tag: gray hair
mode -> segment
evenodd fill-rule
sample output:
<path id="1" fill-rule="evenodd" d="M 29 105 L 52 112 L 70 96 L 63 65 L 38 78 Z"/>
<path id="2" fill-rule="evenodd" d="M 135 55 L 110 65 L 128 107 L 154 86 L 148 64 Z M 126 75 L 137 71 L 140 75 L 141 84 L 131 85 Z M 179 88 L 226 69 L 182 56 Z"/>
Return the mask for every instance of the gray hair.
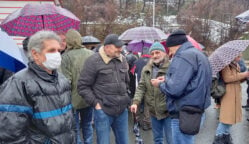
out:
<path id="1" fill-rule="evenodd" d="M 43 31 L 39 31 L 35 33 L 35 34 L 30 37 L 28 45 L 28 49 L 29 57 L 30 57 L 32 61 L 33 59 L 31 55 L 31 50 L 33 49 L 38 52 L 41 52 L 44 47 L 44 41 L 49 40 L 55 40 L 59 42 L 61 45 L 61 39 L 56 33 L 52 31 L 48 31 L 42 30 Z"/>

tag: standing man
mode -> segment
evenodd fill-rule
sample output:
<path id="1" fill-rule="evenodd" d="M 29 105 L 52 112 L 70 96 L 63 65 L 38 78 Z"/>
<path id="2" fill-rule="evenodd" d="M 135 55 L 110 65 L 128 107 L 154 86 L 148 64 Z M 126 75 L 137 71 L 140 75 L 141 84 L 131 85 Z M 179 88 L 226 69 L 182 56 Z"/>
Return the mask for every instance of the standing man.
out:
<path id="1" fill-rule="evenodd" d="M 61 61 L 61 57 L 59 52 L 61 39 L 58 35 L 51 31 L 40 31 L 31 36 L 28 46 L 28 50 L 31 57 L 28 67 L 15 74 L 6 82 L 0 87 L 0 143 L 9 144 L 34 144 L 38 143 L 69 144 L 75 144 L 74 122 L 71 101 L 71 88 L 69 82 L 62 74 L 58 73 L 56 69 L 60 68 Z"/>
<path id="2" fill-rule="evenodd" d="M 78 91 L 81 96 L 83 96 L 86 101 L 90 106 L 94 107 L 94 123 L 96 128 L 97 142 L 99 144 L 110 144 L 110 126 L 114 132 L 116 144 L 128 144 L 128 114 L 127 107 L 130 102 L 130 98 L 127 93 L 129 81 L 128 69 L 128 65 L 125 58 L 121 55 L 122 47 L 124 43 L 118 39 L 118 35 L 114 34 L 111 34 L 106 37 L 104 41 L 104 46 L 100 47 L 99 53 L 96 53 L 88 58 L 85 63 L 83 70 L 81 72 L 80 77 L 78 83 Z"/>
<path id="3" fill-rule="evenodd" d="M 85 47 L 81 45 L 81 36 L 79 32 L 75 30 L 71 29 L 66 33 L 67 52 L 64 53 L 62 57 L 62 62 L 61 69 L 64 75 L 71 81 L 72 91 L 72 104 L 75 111 L 75 115 L 77 128 L 77 144 L 78 144 L 82 143 L 80 138 L 81 136 L 79 122 L 82 126 L 82 132 L 84 144 L 92 144 L 93 142 L 93 132 L 92 123 L 91 125 L 92 120 L 93 108 L 87 104 L 83 98 L 78 94 L 77 87 L 78 80 L 80 75 L 80 71 L 81 71 L 87 58 L 93 54 L 94 52 L 85 48 Z"/>
<path id="4" fill-rule="evenodd" d="M 154 86 L 159 86 L 160 90 L 167 95 L 167 107 L 171 117 L 172 117 L 171 125 L 172 129 L 173 143 L 176 144 L 194 144 L 194 135 L 185 134 L 179 127 L 179 112 L 184 109 L 188 106 L 195 109 L 199 109 L 203 111 L 210 105 L 210 99 L 211 75 L 211 70 L 209 62 L 206 56 L 201 52 L 192 46 L 192 44 L 187 40 L 185 32 L 182 30 L 177 30 L 170 35 L 167 40 L 166 45 L 169 49 L 169 53 L 172 58 L 172 61 L 167 72 L 166 77 L 160 77 L 151 81 Z M 190 122 L 189 126 L 193 125 Z"/>
<path id="5" fill-rule="evenodd" d="M 151 125 L 150 114 L 148 108 L 148 107 L 145 103 L 143 98 L 140 103 L 138 109 L 137 107 L 136 117 L 139 123 L 143 130 L 149 130 L 151 129 Z M 140 58 L 137 58 L 139 59 L 135 61 L 134 68 L 133 67 L 137 79 L 136 83 L 139 83 L 141 76 L 143 67 L 147 64 L 150 59 L 151 55 L 149 53 L 149 48 L 151 47 L 143 47 L 142 52 L 142 54 Z"/>
<path id="6" fill-rule="evenodd" d="M 156 42 L 151 46 L 150 51 L 151 58 L 150 60 L 143 69 L 141 74 L 141 78 L 137 87 L 135 95 L 133 99 L 133 103 L 131 106 L 131 112 L 137 113 L 137 107 L 141 102 L 144 99 L 145 104 L 147 105 L 151 116 L 152 129 L 153 133 L 154 140 L 154 144 L 163 144 L 164 142 L 164 137 L 167 143 L 168 144 L 172 144 L 171 125 L 171 120 L 168 114 L 168 112 L 166 108 L 166 99 L 165 95 L 161 92 L 159 88 L 153 87 L 151 84 L 151 79 L 154 79 L 158 77 L 163 76 L 165 75 L 169 65 L 169 62 L 163 46 L 158 42 Z"/>

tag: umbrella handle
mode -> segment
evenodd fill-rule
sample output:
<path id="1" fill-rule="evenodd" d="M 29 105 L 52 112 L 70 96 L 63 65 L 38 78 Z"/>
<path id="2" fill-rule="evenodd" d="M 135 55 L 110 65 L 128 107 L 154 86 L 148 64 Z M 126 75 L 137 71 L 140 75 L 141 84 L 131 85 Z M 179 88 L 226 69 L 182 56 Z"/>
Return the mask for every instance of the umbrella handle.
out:
<path id="1" fill-rule="evenodd" d="M 133 120 L 134 124 L 138 122 L 137 117 L 136 119 L 136 114 L 132 112 Z"/>

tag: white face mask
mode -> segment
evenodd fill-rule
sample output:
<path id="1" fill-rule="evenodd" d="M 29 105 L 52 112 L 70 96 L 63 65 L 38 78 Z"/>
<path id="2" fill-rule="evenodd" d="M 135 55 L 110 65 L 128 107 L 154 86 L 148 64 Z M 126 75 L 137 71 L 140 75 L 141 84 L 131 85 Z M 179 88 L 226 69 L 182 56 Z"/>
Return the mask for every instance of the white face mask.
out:
<path id="1" fill-rule="evenodd" d="M 50 70 L 54 70 L 59 68 L 61 64 L 61 56 L 59 52 L 54 52 L 56 53 L 47 53 L 45 54 L 46 58 L 46 60 L 47 61 L 43 62 L 43 64 L 46 68 Z"/>

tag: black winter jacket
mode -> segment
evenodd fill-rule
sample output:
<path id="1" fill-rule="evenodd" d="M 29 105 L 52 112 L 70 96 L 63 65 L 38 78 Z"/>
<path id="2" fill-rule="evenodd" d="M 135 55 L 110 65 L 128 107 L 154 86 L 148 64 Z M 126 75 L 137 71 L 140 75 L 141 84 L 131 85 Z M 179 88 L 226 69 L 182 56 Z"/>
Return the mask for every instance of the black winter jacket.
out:
<path id="1" fill-rule="evenodd" d="M 95 107 L 98 102 L 101 106 L 104 112 L 108 114 L 113 116 L 118 115 L 123 112 L 126 107 L 130 104 L 130 98 L 127 93 L 128 85 L 129 84 L 128 65 L 125 58 L 123 56 L 121 61 L 117 58 L 110 60 L 109 64 L 106 64 L 100 54 L 103 50 L 100 49 L 100 52 L 95 54 L 91 56 L 87 59 L 83 69 L 82 70 L 78 83 L 78 91 L 81 96 L 84 96 L 84 98 L 88 104 Z"/>
<path id="2" fill-rule="evenodd" d="M 73 144 L 75 136 L 73 128 L 74 128 L 73 115 L 72 111 L 70 85 L 66 78 L 61 74 L 54 71 L 52 75 L 49 74 L 33 62 L 29 62 L 29 67 L 17 73 L 6 81 L 0 88 L 0 144 L 36 144 L 45 143 L 45 141 L 49 141 L 53 144 Z"/>

